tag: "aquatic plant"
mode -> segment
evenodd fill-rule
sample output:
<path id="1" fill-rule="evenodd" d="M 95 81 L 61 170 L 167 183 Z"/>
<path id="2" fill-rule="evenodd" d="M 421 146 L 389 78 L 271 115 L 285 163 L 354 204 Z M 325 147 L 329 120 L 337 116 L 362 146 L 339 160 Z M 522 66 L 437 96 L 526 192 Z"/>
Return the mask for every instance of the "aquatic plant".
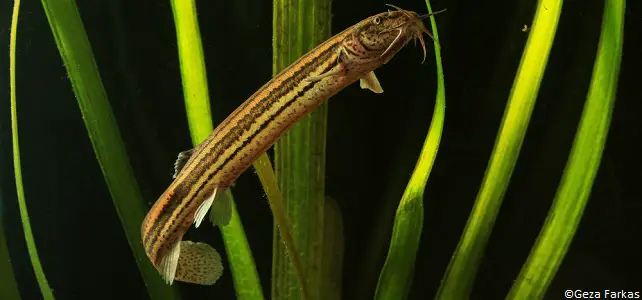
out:
<path id="1" fill-rule="evenodd" d="M 583 215 L 601 160 L 606 141 L 617 90 L 623 43 L 625 1 L 615 1 L 609 0 L 604 3 L 602 26 L 591 82 L 579 125 L 565 171 L 553 203 L 545 222 L 526 262 L 508 294 L 507 299 L 539 299 L 543 298 L 569 248 Z"/>
<path id="2" fill-rule="evenodd" d="M 555 35 L 562 6 L 562 0 L 540 0 L 534 20 L 513 85 L 492 154 L 476 201 L 463 234 L 452 258 L 440 287 L 437 298 L 442 299 L 458 299 L 466 297 L 470 292 L 480 263 L 513 171 L 516 164 L 543 76 Z"/>
<path id="3" fill-rule="evenodd" d="M 18 17 L 20 9 L 20 0 L 15 0 L 12 17 L 10 41 L 10 52 L 9 56 L 10 64 L 9 68 L 10 72 L 11 123 L 13 162 L 13 167 L 15 174 L 15 182 L 17 195 L 24 234 L 30 258 L 43 298 L 47 300 L 54 298 L 41 265 L 32 231 L 25 196 L 22 173 L 19 143 L 19 137 L 17 113 L 16 64 L 16 46 L 18 22 Z M 8 271 L 2 275 L 9 276 L 13 276 L 13 273 Z M 10 277 L 5 280 L 16 280 Z M 10 258 L 7 253 L 6 258 Z"/>
<path id="4" fill-rule="evenodd" d="M 595 175 L 597 171 L 606 139 L 619 71 L 622 42 L 624 1 L 606 0 L 605 5 L 602 33 L 591 86 L 583 115 L 562 181 L 547 220 L 527 262 L 508 295 L 508 299 L 542 299 L 574 236 L 590 193 Z M 562 0 L 540 0 L 532 27 L 514 83 L 495 146 L 478 197 L 459 244 L 452 258 L 437 295 L 438 299 L 457 299 L 469 296 L 485 248 L 519 154 L 553 42 L 562 6 Z"/>

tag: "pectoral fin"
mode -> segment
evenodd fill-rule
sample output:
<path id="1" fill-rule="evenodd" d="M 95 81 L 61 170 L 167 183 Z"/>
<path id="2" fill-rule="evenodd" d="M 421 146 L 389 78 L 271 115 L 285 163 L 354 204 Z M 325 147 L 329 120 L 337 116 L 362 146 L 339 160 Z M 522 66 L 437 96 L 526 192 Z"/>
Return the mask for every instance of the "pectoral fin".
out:
<path id="1" fill-rule="evenodd" d="M 179 281 L 204 285 L 212 285 L 219 279 L 223 271 L 223 267 L 220 254 L 214 248 L 207 244 L 203 243 L 196 243 L 189 241 L 181 241 L 181 254 L 178 260 L 176 271 L 175 279 Z"/>
<path id="2" fill-rule="evenodd" d="M 210 220 L 213 225 L 221 227 L 228 225 L 231 219 L 232 215 L 232 198 L 228 190 L 224 191 L 225 192 L 220 192 L 211 207 L 210 214 Z"/>
<path id="3" fill-rule="evenodd" d="M 194 220 L 195 226 L 197 229 L 199 227 L 202 221 L 212 205 L 217 195 L 218 187 L 214 187 L 214 189 L 210 197 L 209 197 L 198 207 L 196 211 Z"/>
<path id="4" fill-rule="evenodd" d="M 346 60 L 349 55 L 343 46 L 338 48 L 337 59 L 337 67 L 331 70 L 317 76 L 312 76 L 305 79 L 305 81 L 314 82 L 318 81 L 329 76 L 346 76 Z"/>
<path id="5" fill-rule="evenodd" d="M 176 245 L 172 245 L 169 252 L 165 254 L 162 258 L 158 267 L 160 273 L 162 278 L 164 279 L 167 284 L 171 285 L 174 281 L 180 254 L 181 250 L 181 244 L 182 243 L 178 242 L 174 244 Z"/>
<path id="6" fill-rule="evenodd" d="M 371 72 L 370 72 L 360 79 L 360 87 L 363 89 L 368 89 L 374 92 L 375 93 L 380 93 L 384 92 L 378 80 L 373 71 Z"/>
<path id="7" fill-rule="evenodd" d="M 312 76 L 305 79 L 304 80 L 306 81 L 313 82 L 321 80 L 329 76 L 337 76 L 335 75 L 341 76 L 345 75 L 345 68 L 341 65 L 335 69 L 331 70 L 325 73 L 321 74 L 317 76 Z"/>
<path id="8" fill-rule="evenodd" d="M 185 165 L 186 163 L 189 159 L 194 151 L 194 149 L 189 149 L 191 150 L 184 151 L 179 153 L 174 165 L 174 171 L 173 178 L 176 178 Z"/>

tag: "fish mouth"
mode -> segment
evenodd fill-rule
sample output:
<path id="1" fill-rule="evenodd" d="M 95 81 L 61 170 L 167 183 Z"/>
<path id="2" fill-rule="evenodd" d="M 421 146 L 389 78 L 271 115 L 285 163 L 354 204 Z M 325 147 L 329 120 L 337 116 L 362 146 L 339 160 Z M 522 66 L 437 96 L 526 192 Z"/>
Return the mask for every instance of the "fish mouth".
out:
<path id="1" fill-rule="evenodd" d="M 422 15 L 418 15 L 417 13 L 405 10 L 391 4 L 385 4 L 403 13 L 407 17 L 407 21 L 393 28 L 388 29 L 382 32 L 382 33 L 394 30 L 398 30 L 399 32 L 397 36 L 381 56 L 383 56 L 399 42 L 401 37 L 409 30 L 412 30 L 411 37 L 416 44 L 416 40 L 419 39 L 423 52 L 423 58 L 422 63 L 425 62 L 427 53 L 424 39 L 423 38 L 423 33 L 427 34 L 437 45 L 439 47 L 439 43 L 430 32 L 424 27 L 423 21 L 431 16 L 447 11 L 446 9 Z"/>

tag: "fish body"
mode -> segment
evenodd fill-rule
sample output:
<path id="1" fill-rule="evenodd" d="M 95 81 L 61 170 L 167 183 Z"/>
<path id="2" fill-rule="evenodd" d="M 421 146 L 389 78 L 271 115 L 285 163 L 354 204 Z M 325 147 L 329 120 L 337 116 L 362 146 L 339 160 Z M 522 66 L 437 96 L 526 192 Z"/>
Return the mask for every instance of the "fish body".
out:
<path id="1" fill-rule="evenodd" d="M 201 243 L 182 242 L 183 235 L 193 223 L 199 224 L 214 201 L 224 191 L 261 155 L 295 124 L 325 101 L 352 83 L 361 80 L 361 87 L 379 93 L 383 91 L 373 71 L 387 62 L 412 39 L 419 38 L 425 51 L 422 33 L 429 33 L 422 24 L 423 17 L 414 12 L 398 9 L 372 16 L 334 36 L 304 55 L 271 79 L 228 116 L 203 142 L 193 149 L 180 153 L 175 168 L 175 179 L 149 210 L 141 226 L 143 245 L 150 260 L 169 284 L 175 280 L 204 284 L 211 284 L 212 279 L 194 278 L 191 274 L 204 270 L 190 270 L 195 267 L 180 265 L 181 247 L 191 255 L 193 245 L 199 245 L 199 251 L 207 252 Z M 205 268 L 213 268 L 206 264 Z"/>

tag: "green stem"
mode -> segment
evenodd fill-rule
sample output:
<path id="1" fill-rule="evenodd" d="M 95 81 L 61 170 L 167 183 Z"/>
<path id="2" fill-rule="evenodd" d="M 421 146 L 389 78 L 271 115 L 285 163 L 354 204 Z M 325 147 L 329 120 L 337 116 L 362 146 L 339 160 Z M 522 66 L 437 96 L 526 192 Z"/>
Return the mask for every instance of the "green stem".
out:
<path id="1" fill-rule="evenodd" d="M 11 113 L 12 135 L 13 158 L 17 195 L 22 223 L 26 242 L 29 255 L 34 272 L 43 297 L 45 300 L 55 299 L 52 292 L 45 275 L 39 258 L 33 234 L 30 223 L 23 185 L 20 156 L 18 122 L 17 118 L 16 81 L 16 48 L 18 19 L 20 6 L 20 0 L 14 0 L 14 5 L 12 17 L 10 40 L 10 91 Z"/>
<path id="2" fill-rule="evenodd" d="M 187 115 L 188 122 L 193 144 L 198 146 L 213 130 L 205 61 L 202 47 L 200 31 L 197 16 L 196 6 L 194 0 L 170 0 L 173 13 L 177 37 L 178 49 L 184 99 Z"/>
<path id="3" fill-rule="evenodd" d="M 293 265 L 296 272 L 298 282 L 302 286 L 301 290 L 302 294 L 307 295 L 307 287 L 305 284 L 305 275 L 299 252 L 294 243 L 294 239 L 292 235 L 292 228 L 287 216 L 282 194 L 280 193 L 276 177 L 268 156 L 264 153 L 253 163 L 268 199 L 269 204 L 274 216 L 274 222 L 279 235 L 283 242 L 283 246 Z"/>

